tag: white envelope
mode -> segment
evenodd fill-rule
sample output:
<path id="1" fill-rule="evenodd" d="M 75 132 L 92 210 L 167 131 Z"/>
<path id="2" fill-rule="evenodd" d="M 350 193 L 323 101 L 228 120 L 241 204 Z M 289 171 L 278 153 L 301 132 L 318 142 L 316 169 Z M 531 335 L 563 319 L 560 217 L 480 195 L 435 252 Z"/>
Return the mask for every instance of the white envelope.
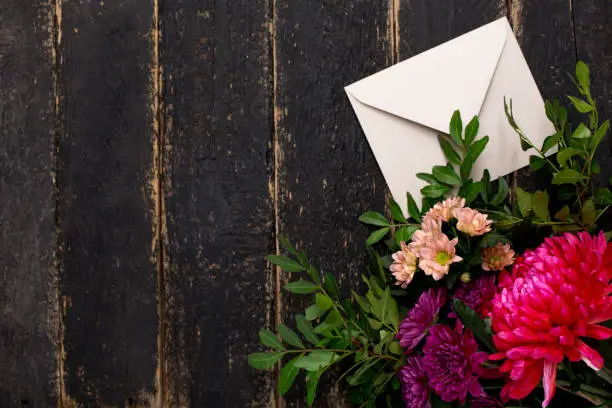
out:
<path id="1" fill-rule="evenodd" d="M 488 134 L 490 141 L 472 169 L 472 177 L 479 180 L 484 169 L 488 168 L 493 179 L 528 165 L 530 155 L 536 152 L 522 152 L 519 137 L 507 122 L 504 111 L 504 96 L 511 98 L 515 117 L 519 125 L 536 146 L 541 146 L 544 139 L 556 131 L 545 115 L 544 103 L 508 21 L 502 18 L 465 34 L 346 87 L 348 96 L 394 198 L 402 208 L 406 208 L 406 192 L 410 192 L 419 204 L 421 199 L 420 189 L 427 184 L 415 176 L 419 172 L 431 172 L 433 165 L 443 165 L 447 162 L 439 145 L 437 134 L 448 134 L 450 118 L 457 108 L 461 113 L 464 127 L 474 115 L 478 115 L 480 123 L 478 138 Z"/>

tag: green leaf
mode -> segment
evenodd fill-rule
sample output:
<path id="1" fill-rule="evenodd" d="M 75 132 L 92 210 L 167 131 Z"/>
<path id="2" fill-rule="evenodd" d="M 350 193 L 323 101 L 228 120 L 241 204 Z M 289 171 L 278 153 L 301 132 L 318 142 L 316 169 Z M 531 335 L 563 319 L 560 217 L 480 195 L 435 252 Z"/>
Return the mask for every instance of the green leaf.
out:
<path id="1" fill-rule="evenodd" d="M 370 305 L 367 300 L 358 294 L 353 290 L 351 292 L 353 297 L 362 310 L 366 313 L 370 313 L 371 309 Z"/>
<path id="2" fill-rule="evenodd" d="M 403 227 L 397 230 L 395 235 L 396 241 L 399 245 L 400 242 L 407 242 L 411 239 L 413 234 L 420 228 L 412 225 L 407 227 Z"/>
<path id="3" fill-rule="evenodd" d="M 597 162 L 593 160 L 591 163 L 591 170 L 592 174 L 596 175 L 600 174 L 601 170 L 600 166 L 599 166 L 598 162 Z"/>
<path id="4" fill-rule="evenodd" d="M 265 258 L 273 264 L 278 266 L 286 272 L 298 272 L 303 271 L 307 268 L 293 260 L 288 258 L 284 256 L 276 255 L 269 255 Z"/>
<path id="5" fill-rule="evenodd" d="M 418 173 L 417 172 L 416 177 L 430 184 L 438 184 L 438 182 L 435 177 L 431 174 L 427 173 Z"/>
<path id="6" fill-rule="evenodd" d="M 253 368 L 262 370 L 271 368 L 283 357 L 284 353 L 282 352 L 277 352 L 263 353 L 253 353 L 248 356 L 248 364 Z"/>
<path id="7" fill-rule="evenodd" d="M 461 163 L 461 159 L 458 153 L 454 149 L 450 142 L 443 137 L 444 136 L 439 135 L 438 137 L 439 143 L 442 149 L 447 160 L 452 163 L 458 165 Z"/>
<path id="8" fill-rule="evenodd" d="M 474 116 L 471 120 L 467 125 L 465 129 L 465 146 L 470 146 L 476 137 L 477 134 L 479 129 L 479 120 L 477 116 Z"/>
<path id="9" fill-rule="evenodd" d="M 584 152 L 581 150 L 575 148 L 569 147 L 559 151 L 557 155 L 557 161 L 561 167 L 566 167 L 567 165 L 567 161 L 572 157 L 576 155 L 579 155 L 584 156 Z"/>
<path id="10" fill-rule="evenodd" d="M 309 372 L 307 378 L 306 386 L 307 392 L 307 403 L 310 408 L 313 405 L 316 394 L 317 387 L 322 373 L 322 372 Z"/>
<path id="11" fill-rule="evenodd" d="M 531 205 L 535 215 L 542 220 L 547 221 L 550 219 L 548 205 L 549 207 L 549 199 L 548 195 L 546 191 L 536 191 L 531 198 Z"/>
<path id="12" fill-rule="evenodd" d="M 331 364 L 337 359 L 337 355 L 333 352 L 324 350 L 317 350 L 311 352 L 296 359 L 295 364 L 294 362 L 295 367 L 302 368 L 308 371 L 317 371 L 320 369 L 327 367 Z"/>
<path id="13" fill-rule="evenodd" d="M 570 210 L 568 206 L 569 205 L 564 205 L 561 210 L 560 210 L 555 214 L 555 218 L 561 221 L 565 221 L 568 220 L 571 214 L 570 215 Z"/>
<path id="14" fill-rule="evenodd" d="M 582 89 L 588 94 L 590 87 L 590 74 L 588 66 L 582 61 L 578 61 L 576 65 L 576 77 Z"/>
<path id="15" fill-rule="evenodd" d="M 581 216 L 583 226 L 589 226 L 593 224 L 596 219 L 596 211 L 593 199 L 591 198 L 584 203 Z"/>
<path id="16" fill-rule="evenodd" d="M 509 193 L 509 189 L 506 180 L 502 177 L 501 176 L 498 180 L 498 189 L 494 196 L 492 197 L 491 202 L 492 205 L 497 206 L 503 203 L 507 198 Z"/>
<path id="17" fill-rule="evenodd" d="M 295 367 L 295 362 L 302 356 L 298 356 L 291 360 L 286 364 L 283 367 L 280 374 L 278 385 L 278 392 L 280 395 L 284 395 L 288 392 L 292 385 L 300 370 L 298 367 Z"/>
<path id="18" fill-rule="evenodd" d="M 310 278 L 317 284 L 321 283 L 320 282 L 320 279 L 318 270 L 314 267 L 313 266 L 309 266 L 307 270 L 307 273 Z"/>
<path id="19" fill-rule="evenodd" d="M 333 302 L 330 297 L 327 296 L 321 293 L 317 293 L 315 296 L 315 303 L 317 307 L 318 307 L 320 311 L 324 312 L 328 310 L 332 307 L 333 303 Z"/>
<path id="20" fill-rule="evenodd" d="M 575 170 L 571 169 L 564 169 L 559 172 L 554 174 L 551 182 L 556 185 L 565 184 L 575 184 L 581 181 L 585 180 L 586 177 L 579 173 Z"/>
<path id="21" fill-rule="evenodd" d="M 382 321 L 381 323 L 379 320 L 371 318 L 368 318 L 368 321 L 372 329 L 377 330 L 381 329 L 382 325 Z"/>
<path id="22" fill-rule="evenodd" d="M 467 179 L 470 175 L 473 165 L 482 152 L 486 146 L 489 140 L 489 136 L 484 136 L 484 137 L 474 142 L 468 149 L 467 154 L 460 167 L 460 174 L 462 179 Z"/>
<path id="23" fill-rule="evenodd" d="M 354 387 L 365 383 L 371 380 L 372 374 L 376 371 L 371 369 L 378 363 L 378 359 L 372 358 L 365 361 L 353 375 L 348 378 L 347 382 L 350 386 Z"/>
<path id="24" fill-rule="evenodd" d="M 562 140 L 563 136 L 562 132 L 558 132 L 556 133 L 545 138 L 545 139 L 542 146 L 542 152 L 545 153 L 557 145 Z"/>
<path id="25" fill-rule="evenodd" d="M 285 349 L 282 343 L 278 338 L 275 333 L 267 329 L 261 329 L 258 334 L 260 339 L 261 343 L 271 348 L 278 350 L 283 350 Z"/>
<path id="26" fill-rule="evenodd" d="M 421 221 L 421 217 L 420 212 L 416 203 L 414 199 L 410 193 L 408 191 L 407 196 L 407 207 L 410 217 L 412 217 L 416 222 L 420 223 Z"/>
<path id="27" fill-rule="evenodd" d="M 472 332 L 490 351 L 495 352 L 496 350 L 492 339 L 492 335 L 490 330 L 485 323 L 476 312 L 460 300 L 456 298 L 453 301 L 453 308 L 461 321 L 466 327 L 472 331 Z"/>
<path id="28" fill-rule="evenodd" d="M 442 185 L 429 185 L 421 189 L 421 192 L 423 196 L 431 198 L 437 198 L 442 197 L 442 196 L 450 191 L 450 188 L 446 186 Z"/>
<path id="29" fill-rule="evenodd" d="M 366 241 L 367 245 L 371 246 L 375 244 L 385 237 L 389 231 L 391 229 L 388 227 L 384 227 L 386 228 L 382 228 L 375 231 L 370 234 Z"/>
<path id="30" fill-rule="evenodd" d="M 390 288 L 387 285 L 383 298 L 383 303 L 386 304 L 383 315 L 386 322 L 390 324 L 396 329 L 399 325 L 399 312 L 398 305 L 396 301 L 392 296 Z"/>
<path id="31" fill-rule="evenodd" d="M 516 192 L 517 202 L 520 214 L 524 217 L 528 216 L 528 215 L 532 208 L 531 201 L 531 194 L 527 192 L 521 188 L 517 186 L 515 189 Z"/>
<path id="32" fill-rule="evenodd" d="M 317 335 L 315 334 L 311 325 L 306 319 L 303 315 L 299 314 L 295 316 L 297 330 L 304 336 L 305 340 L 314 345 L 317 345 L 320 341 Z"/>
<path id="33" fill-rule="evenodd" d="M 399 223 L 407 223 L 407 221 L 403 214 L 403 213 L 400 207 L 396 201 L 392 198 L 390 200 L 390 209 L 391 215 L 394 220 Z"/>
<path id="34" fill-rule="evenodd" d="M 450 123 L 450 135 L 452 139 L 457 145 L 462 146 L 462 122 L 460 113 L 457 109 L 453 114 Z"/>
<path id="35" fill-rule="evenodd" d="M 590 104 L 583 100 L 582 99 L 571 96 L 568 95 L 568 97 L 573 104 L 576 109 L 581 113 L 587 113 L 591 112 L 593 108 Z"/>
<path id="36" fill-rule="evenodd" d="M 310 306 L 306 309 L 305 314 L 306 320 L 311 321 L 312 321 L 318 318 L 323 315 L 324 311 L 323 311 L 315 304 Z"/>
<path id="37" fill-rule="evenodd" d="M 325 276 L 325 288 L 329 295 L 336 299 L 339 299 L 340 297 L 339 287 L 338 286 L 337 281 L 334 275 L 330 273 L 326 273 Z"/>
<path id="38" fill-rule="evenodd" d="M 436 179 L 442 183 L 452 185 L 461 185 L 461 180 L 452 167 L 451 168 L 444 166 L 433 166 L 432 173 Z"/>
<path id="39" fill-rule="evenodd" d="M 297 252 L 296 250 L 291 244 L 288 240 L 288 239 L 283 236 L 278 236 L 279 242 L 282 247 L 292 254 L 292 255 L 297 256 Z"/>
<path id="40" fill-rule="evenodd" d="M 276 327 L 281 337 L 286 343 L 295 347 L 304 348 L 304 344 L 296 333 L 285 325 L 281 323 Z"/>
<path id="41" fill-rule="evenodd" d="M 292 293 L 297 294 L 308 294 L 316 292 L 317 286 L 310 282 L 303 280 L 299 280 L 297 281 L 291 282 L 284 285 L 284 289 Z"/>
<path id="42" fill-rule="evenodd" d="M 593 149 L 596 148 L 603 139 L 607 133 L 609 129 L 610 124 L 608 120 L 606 120 L 596 131 L 592 138 L 590 139 L 589 144 L 589 149 Z"/>
<path id="43" fill-rule="evenodd" d="M 537 156 L 531 155 L 529 159 L 530 162 L 529 167 L 530 171 L 534 172 L 542 168 L 546 165 L 547 161 L 546 160 L 542 158 Z"/>
<path id="44" fill-rule="evenodd" d="M 571 138 L 578 139 L 586 139 L 590 137 L 591 136 L 591 132 L 589 128 L 582 123 L 580 123 L 573 133 Z"/>
<path id="45" fill-rule="evenodd" d="M 363 212 L 359 218 L 359 221 L 365 224 L 379 226 L 389 226 L 390 224 L 388 220 L 381 214 L 373 211 Z"/>
<path id="46" fill-rule="evenodd" d="M 481 181 L 477 181 L 479 182 L 474 182 L 467 184 L 464 188 L 464 197 L 466 200 L 466 204 L 470 204 L 471 202 L 475 200 L 478 195 L 483 189 L 484 185 Z"/>
<path id="47" fill-rule="evenodd" d="M 612 205 L 612 193 L 609 188 L 601 188 L 597 190 L 598 200 L 601 205 Z"/>
<path id="48" fill-rule="evenodd" d="M 332 309 L 327 316 L 324 322 L 323 322 L 314 328 L 315 333 L 319 334 L 323 334 L 327 333 L 336 328 L 337 328 L 343 324 L 342 318 L 338 311 Z"/>

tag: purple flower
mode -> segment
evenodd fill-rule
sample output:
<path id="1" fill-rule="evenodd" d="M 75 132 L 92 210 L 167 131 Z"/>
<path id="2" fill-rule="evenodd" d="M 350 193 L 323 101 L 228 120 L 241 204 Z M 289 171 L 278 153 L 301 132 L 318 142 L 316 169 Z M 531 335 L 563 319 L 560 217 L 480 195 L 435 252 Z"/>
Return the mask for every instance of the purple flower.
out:
<path id="1" fill-rule="evenodd" d="M 409 356 L 405 365 L 399 369 L 398 376 L 401 383 L 402 394 L 407 408 L 431 408 L 431 405 L 429 401 L 429 395 L 428 380 L 424 369 L 422 356 Z"/>
<path id="2" fill-rule="evenodd" d="M 483 318 L 488 317 L 491 308 L 492 300 L 496 292 L 495 278 L 494 274 L 489 276 L 482 276 L 466 284 L 463 284 L 458 287 L 454 294 L 454 298 L 460 299 L 462 301 L 468 306 L 474 310 Z M 450 317 L 456 317 L 453 311 Z"/>
<path id="3" fill-rule="evenodd" d="M 425 336 L 428 328 L 433 324 L 438 314 L 440 309 L 446 301 L 446 293 L 445 289 L 431 289 L 423 293 L 416 304 L 410 311 L 408 315 L 400 325 L 396 338 L 407 354 L 411 353 L 412 351 Z"/>
<path id="4" fill-rule="evenodd" d="M 478 352 L 478 345 L 469 329 L 462 330 L 462 325 L 458 324 L 456 330 L 445 324 L 438 324 L 430 328 L 424 349 L 424 364 L 429 382 L 429 387 L 446 402 L 458 400 L 464 402 L 468 393 L 475 397 L 481 396 L 484 392 L 478 381 L 478 374 L 483 373 L 482 363 L 488 359 L 487 353 Z"/>
<path id="5" fill-rule="evenodd" d="M 497 399 L 493 397 L 486 395 L 482 395 L 484 396 L 474 398 L 470 398 L 470 408 L 503 408 L 503 404 Z"/>

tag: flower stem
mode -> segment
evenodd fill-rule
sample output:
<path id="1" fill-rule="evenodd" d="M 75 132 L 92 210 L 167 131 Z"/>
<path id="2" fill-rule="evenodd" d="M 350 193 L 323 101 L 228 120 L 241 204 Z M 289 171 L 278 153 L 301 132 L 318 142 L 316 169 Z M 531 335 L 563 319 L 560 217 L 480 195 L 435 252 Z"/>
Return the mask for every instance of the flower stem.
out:
<path id="1" fill-rule="evenodd" d="M 610 370 L 605 367 L 603 367 L 599 370 L 597 370 L 595 371 L 596 375 L 603 379 L 610 384 L 612 384 L 612 374 L 611 370 Z"/>

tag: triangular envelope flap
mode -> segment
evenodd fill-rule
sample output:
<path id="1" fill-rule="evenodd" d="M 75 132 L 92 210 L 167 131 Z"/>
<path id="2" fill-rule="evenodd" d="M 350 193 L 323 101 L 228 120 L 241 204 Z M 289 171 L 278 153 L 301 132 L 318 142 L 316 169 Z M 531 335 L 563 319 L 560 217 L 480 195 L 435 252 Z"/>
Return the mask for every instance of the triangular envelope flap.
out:
<path id="1" fill-rule="evenodd" d="M 362 103 L 437 130 L 441 132 L 448 133 L 450 119 L 454 111 L 459 109 L 465 119 L 479 113 L 508 35 L 511 29 L 506 19 L 502 18 L 449 41 L 355 83 L 347 87 L 347 91 Z"/>

